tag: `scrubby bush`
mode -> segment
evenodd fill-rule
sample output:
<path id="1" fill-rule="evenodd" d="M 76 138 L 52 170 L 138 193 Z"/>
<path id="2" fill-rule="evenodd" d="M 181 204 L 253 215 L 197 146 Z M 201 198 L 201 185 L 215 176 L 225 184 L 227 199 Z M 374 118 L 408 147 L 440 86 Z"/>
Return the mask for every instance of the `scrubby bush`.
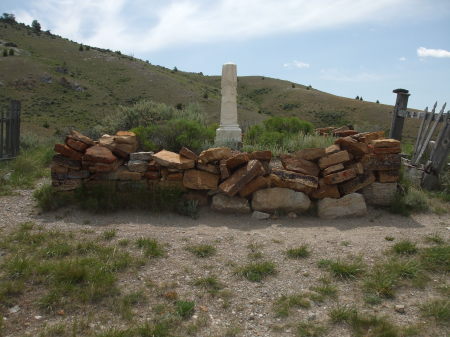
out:
<path id="1" fill-rule="evenodd" d="M 257 150 L 259 147 L 272 150 L 274 153 L 278 153 L 277 148 L 285 152 L 290 152 L 302 148 L 302 141 L 313 132 L 313 125 L 296 117 L 272 117 L 264 121 L 262 125 L 255 125 L 250 127 L 246 132 L 244 138 L 244 148 L 247 150 Z"/>

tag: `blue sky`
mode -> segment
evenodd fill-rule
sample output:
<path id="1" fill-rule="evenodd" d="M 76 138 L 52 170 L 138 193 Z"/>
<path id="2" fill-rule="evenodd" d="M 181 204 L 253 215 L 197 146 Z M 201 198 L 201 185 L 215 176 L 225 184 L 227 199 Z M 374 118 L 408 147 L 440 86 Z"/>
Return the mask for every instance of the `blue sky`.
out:
<path id="1" fill-rule="evenodd" d="M 81 43 L 120 51 L 165 67 L 213 75 L 219 74 L 223 63 L 230 61 L 237 63 L 239 75 L 258 75 L 274 77 L 312 86 L 317 89 L 345 97 L 361 96 L 366 100 L 392 104 L 396 101 L 392 90 L 399 87 L 409 89 L 411 93 L 409 106 L 420 109 L 438 102 L 450 101 L 450 0 L 238 0 L 34 0 L 1 0 L 0 11 L 15 14 L 18 21 L 28 23 L 37 18 L 43 28 Z"/>

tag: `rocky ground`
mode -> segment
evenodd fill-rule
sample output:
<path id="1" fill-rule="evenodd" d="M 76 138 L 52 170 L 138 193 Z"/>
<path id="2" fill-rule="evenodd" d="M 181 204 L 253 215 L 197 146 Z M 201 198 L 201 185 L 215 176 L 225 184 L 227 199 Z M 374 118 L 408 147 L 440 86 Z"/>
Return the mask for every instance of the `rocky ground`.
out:
<path id="1" fill-rule="evenodd" d="M 172 214 L 149 214 L 145 212 L 119 212 L 110 214 L 96 215 L 69 208 L 41 215 L 35 207 L 31 191 L 18 191 L 18 195 L 0 197 L 0 229 L 3 236 L 17 229 L 20 223 L 31 221 L 46 228 L 72 232 L 80 240 L 96 240 L 101 244 L 116 245 L 125 239 L 131 242 L 141 237 L 150 237 L 165 245 L 167 252 L 166 256 L 149 260 L 142 268 L 120 274 L 118 283 L 122 292 L 142 291 L 146 300 L 132 308 L 132 319 L 124 319 L 106 304 L 88 304 L 53 312 L 43 311 L 36 304 L 39 291 L 21 295 L 17 305 L 4 311 L 3 336 L 57 336 L 51 328 L 60 324 L 68 326 L 82 321 L 86 330 L 78 336 L 98 334 L 112 327 L 125 328 L 153 318 L 156 308 L 166 301 L 169 294 L 195 302 L 195 312 L 186 325 L 186 331 L 178 329 L 177 335 L 214 336 L 302 336 L 296 326 L 302 321 L 327 327 L 322 336 L 353 336 L 351 329 L 344 324 L 332 324 L 328 315 L 330 309 L 339 305 L 355 305 L 361 312 L 387 316 L 394 324 L 401 326 L 425 326 L 425 332 L 419 336 L 448 336 L 447 328 L 421 316 L 419 306 L 432 298 L 444 296 L 436 289 L 448 283 L 448 275 L 435 274 L 424 287 L 403 286 L 398 289 L 395 298 L 383 300 L 380 304 L 370 305 L 363 301 L 362 279 L 339 280 L 317 265 L 321 259 L 354 259 L 360 256 L 369 269 L 377 261 L 383 258 L 394 244 L 403 239 L 410 239 L 420 247 L 431 246 L 425 239 L 426 235 L 437 234 L 448 242 L 450 235 L 450 215 L 420 214 L 409 217 L 396 216 L 379 209 L 370 209 L 366 217 L 347 219 L 325 220 L 312 216 L 286 217 L 264 220 L 253 219 L 248 215 L 221 215 L 204 209 L 197 220 Z M 338 288 L 337 298 L 327 298 L 317 302 L 311 301 L 310 308 L 293 308 L 287 317 L 279 317 L 274 310 L 274 304 L 280 296 L 311 291 L 310 288 L 320 285 L 323 276 Z M 251 282 L 235 273 L 237 268 L 251 261 L 272 261 L 277 272 L 260 282 Z M 225 286 L 214 296 L 194 284 L 195 280 L 213 275 Z M 217 249 L 216 255 L 205 258 L 198 258 L 185 249 L 197 244 L 209 244 Z M 307 244 L 311 255 L 302 259 L 288 259 L 285 250 Z M 116 229 L 115 236 L 106 241 L 102 238 L 103 232 Z M 395 310 L 395 305 L 405 305 L 404 314 Z M 2 264 L 7 255 L 0 247 L 0 260 Z M 394 241 L 388 241 L 385 237 L 392 237 Z"/>

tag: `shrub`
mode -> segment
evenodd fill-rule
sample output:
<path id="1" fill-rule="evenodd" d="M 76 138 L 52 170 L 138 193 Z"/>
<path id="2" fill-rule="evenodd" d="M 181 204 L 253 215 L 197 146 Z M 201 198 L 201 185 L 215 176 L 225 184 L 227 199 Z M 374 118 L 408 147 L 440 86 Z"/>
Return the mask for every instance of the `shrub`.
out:
<path id="1" fill-rule="evenodd" d="M 260 282 L 269 275 L 273 275 L 277 273 L 274 262 L 265 261 L 263 262 L 257 262 L 248 264 L 237 269 L 236 274 L 243 276 L 250 281 L 255 282 Z"/>
<path id="2" fill-rule="evenodd" d="M 157 240 L 148 238 L 139 238 L 136 242 L 136 246 L 139 248 L 143 249 L 145 256 L 150 257 L 159 257 L 164 256 L 165 252 L 164 248 L 159 244 Z"/>
<path id="3" fill-rule="evenodd" d="M 435 319 L 438 323 L 442 323 L 450 326 L 450 300 L 446 299 L 437 299 L 426 303 L 421 306 L 422 315 L 426 317 L 431 317 Z"/>
<path id="4" fill-rule="evenodd" d="M 34 32 L 39 33 L 41 31 L 41 27 L 40 23 L 36 20 L 33 20 L 31 26 Z"/>
<path id="5" fill-rule="evenodd" d="M 3 49 L 3 54 L 2 52 L 3 57 L 7 57 L 8 56 L 8 52 L 7 49 Z"/>
<path id="6" fill-rule="evenodd" d="M 214 246 L 206 244 L 197 244 L 199 245 L 194 245 L 186 247 L 186 250 L 198 257 L 203 258 L 209 257 L 214 255 L 216 253 L 216 249 Z"/>
<path id="7" fill-rule="evenodd" d="M 310 252 L 307 246 L 306 245 L 302 245 L 302 246 L 295 248 L 288 249 L 286 252 L 287 257 L 294 259 L 304 258 L 309 256 L 310 254 Z"/>
<path id="8" fill-rule="evenodd" d="M 176 310 L 177 314 L 183 318 L 183 319 L 187 319 L 191 317 L 194 313 L 195 309 L 195 303 L 191 301 L 180 301 L 182 300 L 175 302 Z"/>
<path id="9" fill-rule="evenodd" d="M 14 49 L 10 48 L 8 54 L 10 56 L 14 56 L 15 52 L 14 53 Z"/>
<path id="10" fill-rule="evenodd" d="M 337 260 L 323 260 L 319 261 L 319 267 L 325 268 L 329 270 L 335 277 L 343 279 L 353 279 L 361 275 L 364 271 L 364 266 L 360 258 L 356 258 L 352 261 L 344 261 L 339 259 Z"/>
<path id="11" fill-rule="evenodd" d="M 73 193 L 69 192 L 60 192 L 55 190 L 51 184 L 44 184 L 38 189 L 33 193 L 33 196 L 36 200 L 39 208 L 46 212 L 49 211 L 55 210 L 62 207 L 69 205 L 74 202 L 74 197 Z"/>
<path id="12" fill-rule="evenodd" d="M 418 251 L 416 244 L 408 240 L 402 240 L 394 245 L 392 249 L 393 249 L 394 252 L 398 254 L 409 255 L 417 253 Z"/>

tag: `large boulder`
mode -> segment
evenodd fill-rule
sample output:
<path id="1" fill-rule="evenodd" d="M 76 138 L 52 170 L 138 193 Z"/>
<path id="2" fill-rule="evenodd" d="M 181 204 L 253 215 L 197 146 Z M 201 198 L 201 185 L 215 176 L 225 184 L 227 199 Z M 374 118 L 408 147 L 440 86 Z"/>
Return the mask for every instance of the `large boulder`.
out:
<path id="1" fill-rule="evenodd" d="M 375 182 L 361 190 L 362 192 L 367 203 L 367 204 L 377 206 L 387 206 L 391 205 L 395 198 L 397 190 L 397 182 L 391 183 L 383 183 Z"/>
<path id="2" fill-rule="evenodd" d="M 253 194 L 252 205 L 253 210 L 272 213 L 278 211 L 301 213 L 309 209 L 311 202 L 308 196 L 302 192 L 297 192 L 292 189 L 275 187 L 273 188 L 258 190 Z"/>
<path id="3" fill-rule="evenodd" d="M 216 148 L 210 148 L 201 152 L 198 158 L 198 159 L 202 164 L 206 164 L 213 161 L 219 161 L 221 160 L 230 158 L 232 156 L 232 152 L 230 148 L 224 147 L 218 147 Z"/>
<path id="4" fill-rule="evenodd" d="M 212 201 L 211 208 L 216 211 L 226 213 L 230 213 L 234 214 L 239 213 L 241 214 L 250 213 L 251 211 L 248 200 L 246 198 L 238 197 L 233 197 L 223 194 L 217 194 L 213 196 Z"/>
<path id="5" fill-rule="evenodd" d="M 361 194 L 356 193 L 352 193 L 345 196 L 339 199 L 327 198 L 322 199 L 318 203 L 318 217 L 326 219 L 333 219 L 337 218 L 346 217 L 362 216 L 367 213 L 367 209 L 366 204 L 364 198 Z"/>
<path id="6" fill-rule="evenodd" d="M 101 163 L 110 164 L 116 161 L 117 161 L 117 157 L 107 148 L 103 146 L 97 145 L 96 145 L 87 149 L 83 158 L 84 161 L 88 161 L 96 163 Z"/>

